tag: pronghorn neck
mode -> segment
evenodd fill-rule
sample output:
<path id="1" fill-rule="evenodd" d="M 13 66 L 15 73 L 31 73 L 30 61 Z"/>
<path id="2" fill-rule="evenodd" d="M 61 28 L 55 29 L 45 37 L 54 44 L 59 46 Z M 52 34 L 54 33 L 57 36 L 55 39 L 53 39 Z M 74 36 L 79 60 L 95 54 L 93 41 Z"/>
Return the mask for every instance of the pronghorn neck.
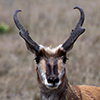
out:
<path id="1" fill-rule="evenodd" d="M 68 87 L 67 80 L 67 79 L 66 77 L 65 84 L 64 82 L 63 86 L 61 86 L 58 88 L 54 90 L 50 90 L 48 89 L 44 86 L 41 87 L 43 88 L 40 88 L 41 100 L 66 100 L 66 96 L 65 98 L 66 94 L 67 91 L 66 91 Z"/>
<path id="2" fill-rule="evenodd" d="M 41 100 L 80 100 L 73 89 L 72 90 L 72 86 L 68 83 L 68 81 L 66 77 L 65 77 L 64 81 L 65 80 L 62 86 L 61 85 L 58 89 L 52 90 L 47 89 L 46 87 L 42 85 L 40 88 L 40 90 Z"/>

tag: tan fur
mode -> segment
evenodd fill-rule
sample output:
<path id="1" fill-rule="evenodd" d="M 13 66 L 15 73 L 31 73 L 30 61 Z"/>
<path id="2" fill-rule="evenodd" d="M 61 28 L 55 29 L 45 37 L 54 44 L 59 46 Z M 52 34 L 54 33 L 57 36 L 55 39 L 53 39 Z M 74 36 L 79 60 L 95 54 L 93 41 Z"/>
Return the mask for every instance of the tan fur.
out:
<path id="1" fill-rule="evenodd" d="M 82 86 L 78 86 L 81 92 L 82 100 L 100 100 L 100 87 L 91 86 L 81 85 Z"/>
<path id="2" fill-rule="evenodd" d="M 46 60 L 42 59 L 39 64 L 38 67 L 41 71 L 45 73 L 46 71 L 46 65 L 45 67 L 46 63 L 45 65 L 45 61 Z"/>
<path id="3" fill-rule="evenodd" d="M 63 63 L 61 59 L 59 59 L 57 63 L 58 63 L 58 72 L 62 71 L 63 67 L 66 67 Z"/>
<path id="4" fill-rule="evenodd" d="M 79 99 L 80 100 L 100 100 L 100 87 L 91 86 L 83 85 L 76 85 L 78 86 L 73 86 L 72 88 L 75 93 Z"/>

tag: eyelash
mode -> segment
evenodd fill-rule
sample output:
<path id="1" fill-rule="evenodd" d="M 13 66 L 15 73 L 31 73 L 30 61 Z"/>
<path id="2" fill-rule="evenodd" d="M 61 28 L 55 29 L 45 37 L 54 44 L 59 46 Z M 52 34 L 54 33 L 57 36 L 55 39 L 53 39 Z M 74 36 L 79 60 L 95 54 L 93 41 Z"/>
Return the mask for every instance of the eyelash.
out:
<path id="1" fill-rule="evenodd" d="M 63 56 L 62 60 L 63 58 L 63 63 L 66 63 L 66 60 L 70 60 L 65 56 Z"/>
<path id="2" fill-rule="evenodd" d="M 38 57 L 35 57 L 34 61 L 35 60 L 38 65 L 40 61 L 40 57 L 36 56 Z"/>

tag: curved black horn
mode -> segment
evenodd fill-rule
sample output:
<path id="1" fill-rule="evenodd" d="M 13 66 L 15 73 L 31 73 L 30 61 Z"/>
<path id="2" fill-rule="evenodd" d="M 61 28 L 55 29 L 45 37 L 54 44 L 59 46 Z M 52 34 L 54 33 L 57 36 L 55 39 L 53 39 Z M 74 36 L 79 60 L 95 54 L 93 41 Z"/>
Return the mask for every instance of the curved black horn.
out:
<path id="1" fill-rule="evenodd" d="M 70 50 L 73 46 L 74 43 L 77 39 L 85 30 L 85 28 L 82 28 L 83 22 L 84 24 L 85 15 L 83 10 L 81 10 L 83 9 L 79 7 L 75 7 L 74 9 L 78 9 L 80 12 L 80 18 L 75 28 L 71 33 L 70 37 L 66 40 L 62 46 L 63 48 L 66 52 Z"/>
<path id="2" fill-rule="evenodd" d="M 34 53 L 35 51 L 35 53 L 39 53 L 39 45 L 34 41 L 33 41 L 29 35 L 28 31 L 26 31 L 22 25 L 20 23 L 17 17 L 17 13 L 22 11 L 20 10 L 16 10 L 14 13 L 13 17 L 15 24 L 20 31 L 19 32 L 20 36 L 26 41 L 27 47 L 30 51 Z"/>
<path id="3" fill-rule="evenodd" d="M 25 30 L 21 24 L 20 23 L 17 17 L 17 13 L 19 12 L 23 12 L 20 10 L 16 10 L 14 13 L 13 17 L 15 24 L 19 30 L 22 30 L 22 28 L 25 32 Z"/>

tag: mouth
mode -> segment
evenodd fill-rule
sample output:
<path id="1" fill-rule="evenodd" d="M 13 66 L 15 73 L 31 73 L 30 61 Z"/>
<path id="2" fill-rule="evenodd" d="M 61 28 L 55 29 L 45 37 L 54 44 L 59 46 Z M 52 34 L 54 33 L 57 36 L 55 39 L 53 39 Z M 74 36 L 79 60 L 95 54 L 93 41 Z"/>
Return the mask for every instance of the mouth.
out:
<path id="1" fill-rule="evenodd" d="M 56 89 L 57 89 L 61 83 L 61 81 L 58 82 L 60 83 L 53 84 L 49 84 L 51 83 L 46 84 L 46 87 L 49 89 L 53 89 L 51 90 Z"/>
<path id="2" fill-rule="evenodd" d="M 52 84 L 54 83 L 48 83 L 48 81 L 47 81 L 45 73 L 42 73 L 42 78 L 43 76 L 42 80 L 43 79 L 42 83 L 49 89 L 54 90 L 52 89 L 56 89 L 60 86 L 61 82 L 61 79 L 58 83 Z"/>

